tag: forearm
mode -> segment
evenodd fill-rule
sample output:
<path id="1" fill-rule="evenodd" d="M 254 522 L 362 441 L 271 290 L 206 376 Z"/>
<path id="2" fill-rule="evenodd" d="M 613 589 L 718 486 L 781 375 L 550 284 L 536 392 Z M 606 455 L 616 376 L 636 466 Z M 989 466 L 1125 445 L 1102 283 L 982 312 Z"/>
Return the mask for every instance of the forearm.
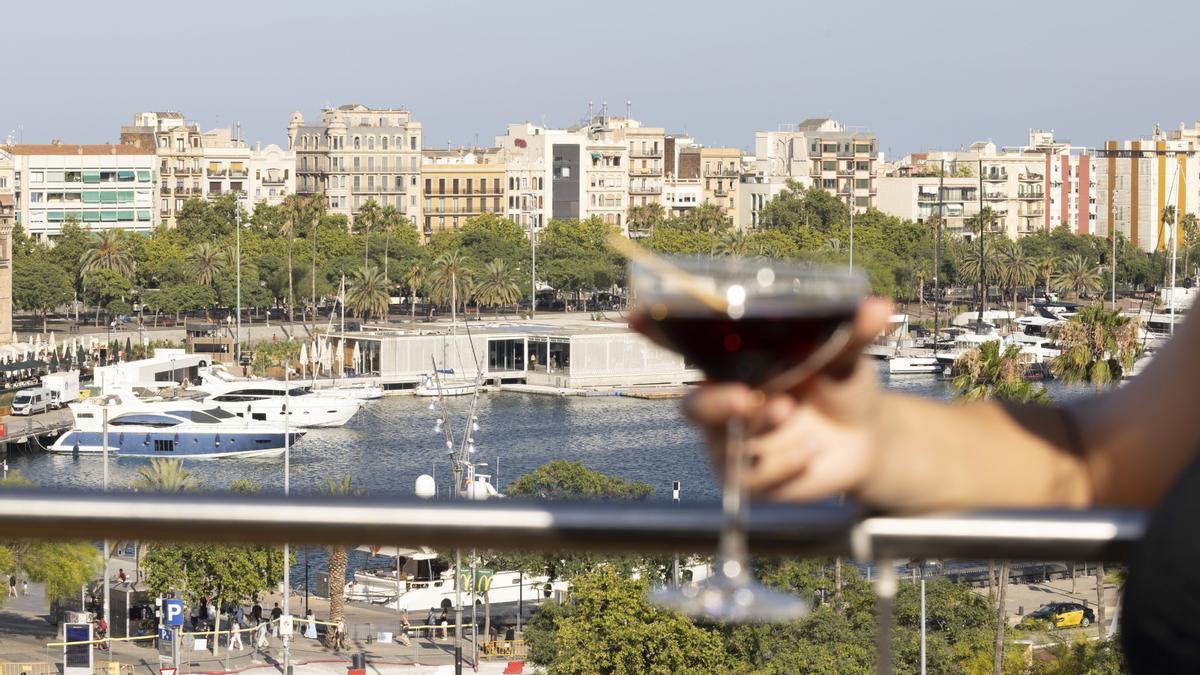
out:
<path id="1" fill-rule="evenodd" d="M 1084 506 L 1092 502 L 1092 487 L 1087 463 L 1073 449 L 1072 430 L 1059 409 L 1042 406 L 1004 407 L 992 401 L 952 405 L 900 394 L 885 394 L 879 402 L 872 425 L 878 441 L 879 454 L 871 472 L 857 496 L 867 503 L 895 511 L 912 512 L 962 508 Z"/>

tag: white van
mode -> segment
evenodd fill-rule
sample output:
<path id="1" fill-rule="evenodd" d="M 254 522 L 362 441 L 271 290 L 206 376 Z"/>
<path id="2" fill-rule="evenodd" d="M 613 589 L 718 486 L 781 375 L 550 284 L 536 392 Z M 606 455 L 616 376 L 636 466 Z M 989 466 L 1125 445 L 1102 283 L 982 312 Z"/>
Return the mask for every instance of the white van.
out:
<path id="1" fill-rule="evenodd" d="M 18 391 L 11 405 L 11 411 L 13 415 L 31 415 L 45 412 L 51 409 L 53 405 L 53 393 L 48 389 L 40 387 Z"/>

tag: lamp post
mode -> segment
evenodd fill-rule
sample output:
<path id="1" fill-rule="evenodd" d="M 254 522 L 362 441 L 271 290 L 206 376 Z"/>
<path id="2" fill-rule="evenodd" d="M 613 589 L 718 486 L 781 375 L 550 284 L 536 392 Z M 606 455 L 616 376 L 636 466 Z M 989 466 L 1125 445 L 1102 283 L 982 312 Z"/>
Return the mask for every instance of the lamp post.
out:
<path id="1" fill-rule="evenodd" d="M 1116 283 L 1117 257 L 1117 233 L 1114 221 L 1109 223 L 1109 235 L 1112 241 L 1112 256 L 1110 261 L 1111 271 L 1111 292 L 1112 310 L 1117 310 L 1117 298 L 1115 289 Z M 1116 196 L 1121 190 L 1114 188 L 1112 200 L 1116 202 Z M 1115 215 L 1113 219 L 1115 221 Z"/>
<path id="2" fill-rule="evenodd" d="M 235 211 L 235 233 L 236 249 L 235 253 L 236 283 L 236 321 L 235 350 L 236 362 L 240 364 L 241 358 L 241 272 L 240 268 L 241 258 L 240 252 L 241 208 L 241 190 L 235 193 L 234 207 Z"/>
<path id="3" fill-rule="evenodd" d="M 533 207 L 535 203 L 535 195 L 531 191 L 523 194 L 528 200 L 525 211 L 528 215 L 529 219 L 529 234 L 531 250 L 531 306 L 530 317 L 535 319 L 536 313 L 536 243 L 537 231 L 536 216 L 533 211 Z"/>

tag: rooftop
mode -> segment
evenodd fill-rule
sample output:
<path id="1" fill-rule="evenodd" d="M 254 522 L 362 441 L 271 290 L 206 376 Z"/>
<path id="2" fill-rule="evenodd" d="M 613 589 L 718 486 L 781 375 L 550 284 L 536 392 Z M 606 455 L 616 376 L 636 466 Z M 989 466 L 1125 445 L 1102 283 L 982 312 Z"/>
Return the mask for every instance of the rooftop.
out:
<path id="1" fill-rule="evenodd" d="M 33 144 L 13 145 L 5 148 L 15 155 L 154 155 L 154 152 L 130 145 L 104 144 L 86 144 L 78 145 L 74 144 L 53 143 L 49 144 Z"/>

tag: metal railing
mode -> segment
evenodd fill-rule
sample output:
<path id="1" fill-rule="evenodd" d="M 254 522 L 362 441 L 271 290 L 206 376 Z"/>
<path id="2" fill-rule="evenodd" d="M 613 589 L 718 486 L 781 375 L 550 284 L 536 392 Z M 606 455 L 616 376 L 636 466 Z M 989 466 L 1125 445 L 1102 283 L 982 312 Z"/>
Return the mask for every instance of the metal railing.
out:
<path id="1" fill-rule="evenodd" d="M 570 550 L 710 553 L 715 548 L 722 515 L 717 504 L 674 505 L 667 503 L 592 502 L 433 502 L 408 499 L 245 496 L 222 494 L 131 494 L 8 489 L 0 494 L 0 537 L 83 538 L 121 538 L 136 530 L 141 540 L 358 545 L 363 542 L 394 541 L 437 547 L 462 545 L 499 550 Z M 1089 510 L 969 512 L 910 517 L 866 516 L 854 506 L 820 503 L 808 505 L 755 504 L 750 513 L 750 546 L 755 553 L 783 555 L 849 555 L 861 561 L 882 558 L 970 558 L 1123 560 L 1144 529 L 1144 513 L 1130 510 Z"/>

